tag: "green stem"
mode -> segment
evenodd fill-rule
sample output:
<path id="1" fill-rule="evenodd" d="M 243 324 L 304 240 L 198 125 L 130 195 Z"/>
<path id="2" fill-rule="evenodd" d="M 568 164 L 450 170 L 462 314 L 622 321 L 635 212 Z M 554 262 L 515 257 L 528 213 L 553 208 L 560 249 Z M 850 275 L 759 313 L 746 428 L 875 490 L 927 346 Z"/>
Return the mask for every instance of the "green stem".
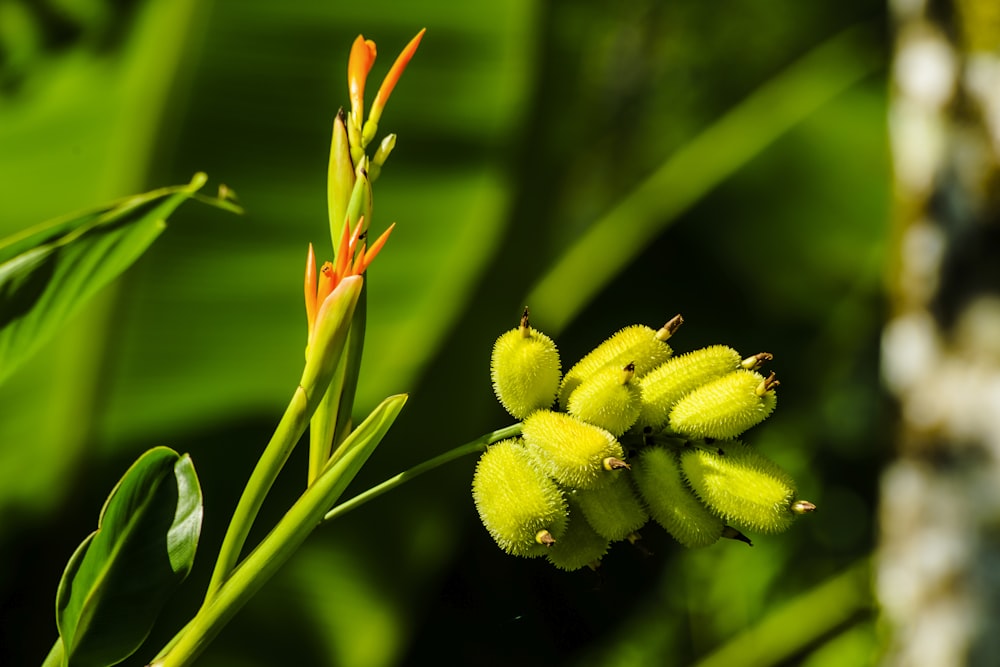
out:
<path id="1" fill-rule="evenodd" d="M 334 460 L 341 454 L 340 446 L 351 431 L 352 412 L 356 394 L 364 348 L 367 317 L 367 282 L 359 298 L 352 323 L 346 349 L 345 373 L 340 384 L 339 404 L 336 413 L 336 421 L 333 433 L 333 448 L 330 457 Z"/>
<path id="2" fill-rule="evenodd" d="M 484 451 L 489 445 L 504 439 L 517 436 L 521 433 L 522 424 L 519 423 L 494 431 L 415 466 L 399 474 L 338 505 L 325 514 L 323 520 L 328 521 L 338 517 L 368 502 L 414 478 L 424 473 L 463 456 L 477 452 Z"/>
<path id="3" fill-rule="evenodd" d="M 296 390 L 272 437 L 248 481 L 228 528 L 206 594 L 206 602 L 214 597 L 235 566 L 255 518 L 268 492 L 295 445 L 304 432 L 312 414 L 305 391 L 300 385 Z"/>
<path id="4" fill-rule="evenodd" d="M 349 436 L 346 452 L 334 465 L 327 467 L 317 479 L 299 498 L 274 528 L 225 580 L 213 597 L 207 598 L 194 618 L 153 662 L 150 667 L 182 667 L 190 664 L 246 602 L 275 574 L 320 523 L 325 511 L 336 501 L 381 440 L 405 401 L 405 396 L 388 398 L 377 411 Z"/>
<path id="5" fill-rule="evenodd" d="M 309 453 L 307 485 L 312 485 L 319 475 L 330 457 L 337 409 L 339 401 L 339 379 L 342 375 L 346 359 L 342 357 L 334 376 L 310 421 L 309 428 Z"/>
<path id="6" fill-rule="evenodd" d="M 353 315 L 364 282 L 359 276 L 351 276 L 343 279 L 320 307 L 309 352 L 301 378 L 290 402 L 265 450 L 251 475 L 227 529 L 205 598 L 206 602 L 210 601 L 236 566 L 247 537 L 263 501 L 306 427 L 331 380 L 342 355 Z"/>
<path id="7" fill-rule="evenodd" d="M 334 376 L 310 422 L 310 447 L 308 477 L 307 482 L 310 486 L 329 463 L 336 460 L 342 452 L 340 446 L 351 431 L 351 420 L 363 349 L 366 324 L 367 284 L 362 288 L 354 313 L 346 347 Z"/>
<path id="8" fill-rule="evenodd" d="M 291 556 L 316 526 L 326 505 L 322 504 L 328 490 L 324 480 L 339 481 L 336 474 L 320 476 L 307 490 L 272 531 L 244 560 L 206 602 L 186 630 L 173 645 L 152 667 L 179 667 L 190 664 L 207 646 L 223 627 L 278 570 Z M 341 462 L 345 466 L 354 458 L 350 452 Z"/>
<path id="9" fill-rule="evenodd" d="M 160 652 L 150 667 L 182 667 L 191 663 L 233 616 L 290 557 L 317 525 L 324 521 L 341 516 L 392 489 L 426 472 L 465 455 L 484 450 L 491 444 L 520 434 L 522 425 L 518 423 L 489 433 L 411 468 L 335 507 L 324 515 L 324 511 L 334 503 L 371 452 L 370 448 L 351 446 L 345 448 L 345 454 L 326 469 L 299 499 L 271 532 L 229 575 L 205 602 L 192 621 Z"/>

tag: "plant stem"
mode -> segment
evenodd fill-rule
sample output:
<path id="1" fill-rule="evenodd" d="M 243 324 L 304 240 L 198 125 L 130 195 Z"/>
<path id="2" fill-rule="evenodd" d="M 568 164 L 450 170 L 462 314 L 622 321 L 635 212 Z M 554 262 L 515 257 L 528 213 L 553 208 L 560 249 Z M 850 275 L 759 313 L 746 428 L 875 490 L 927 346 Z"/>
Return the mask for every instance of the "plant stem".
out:
<path id="1" fill-rule="evenodd" d="M 296 443 L 305 430 L 311 415 L 304 389 L 300 385 L 296 390 L 271 439 L 249 479 L 232 518 L 219 553 L 206 595 L 206 602 L 212 599 L 235 567 L 248 534 L 265 497 Z"/>
<path id="2" fill-rule="evenodd" d="M 333 379 L 328 387 L 310 421 L 309 428 L 309 454 L 307 480 L 307 485 L 312 485 L 317 478 L 330 457 L 337 411 L 340 396 L 339 389 L 344 370 L 346 358 L 342 357 Z"/>
<path id="3" fill-rule="evenodd" d="M 342 355 L 356 304 L 363 286 L 363 279 L 359 276 L 347 276 L 341 280 L 319 308 L 309 351 L 300 381 L 284 414 L 249 479 L 226 532 L 204 600 L 209 602 L 234 570 L 252 525 L 267 494 L 305 429 L 330 383 Z"/>
<path id="4" fill-rule="evenodd" d="M 472 453 L 483 451 L 490 445 L 501 440 L 519 435 L 522 427 L 521 422 L 489 433 L 437 456 L 396 475 L 358 495 L 338 505 L 332 509 L 323 517 L 323 521 L 328 521 L 338 517 L 350 511 L 420 475 L 453 460 Z"/>
<path id="5" fill-rule="evenodd" d="M 231 618 L 278 570 L 291 556 L 316 526 L 324 506 L 325 492 L 324 478 L 337 483 L 338 474 L 322 476 L 304 493 L 272 531 L 240 564 L 205 603 L 191 622 L 163 656 L 153 663 L 153 667 L 179 667 L 190 664 L 206 647 Z M 341 462 L 345 468 L 350 463 L 353 456 L 347 455 Z"/>
<path id="6" fill-rule="evenodd" d="M 324 515 L 323 511 L 337 499 L 371 452 L 363 447 L 346 447 L 344 455 L 325 470 L 292 507 L 273 530 L 221 583 L 192 620 L 160 653 L 152 663 L 153 667 L 181 667 L 192 662 L 231 618 L 288 559 L 318 524 L 342 515 L 424 473 L 465 455 L 485 450 L 491 444 L 520 434 L 522 425 L 517 423 L 484 435 L 415 466 L 338 505 Z"/>
<path id="7" fill-rule="evenodd" d="M 316 480 L 299 498 L 273 529 L 225 580 L 213 596 L 205 601 L 193 619 L 151 663 L 152 667 L 181 667 L 191 664 L 236 613 L 282 566 L 320 523 L 325 510 L 336 501 L 382 439 L 405 402 L 405 395 L 387 398 L 372 415 L 349 436 L 345 454 L 333 466 L 328 466 Z"/>

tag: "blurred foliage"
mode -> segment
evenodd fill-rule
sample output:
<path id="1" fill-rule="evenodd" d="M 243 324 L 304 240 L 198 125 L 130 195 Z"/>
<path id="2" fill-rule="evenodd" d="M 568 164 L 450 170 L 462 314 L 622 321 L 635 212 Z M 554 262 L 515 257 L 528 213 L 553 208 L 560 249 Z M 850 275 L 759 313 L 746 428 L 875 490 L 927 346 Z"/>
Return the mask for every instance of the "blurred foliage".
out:
<path id="1" fill-rule="evenodd" d="M 400 139 L 377 184 L 374 227 L 400 222 L 370 277 L 369 336 L 356 412 L 363 415 L 388 393 L 410 391 L 412 401 L 352 488 L 357 490 L 508 422 L 489 389 L 488 354 L 495 336 L 514 325 L 527 295 L 577 240 L 621 206 L 651 174 L 718 130 L 720 121 L 767 89 L 766 106 L 683 169 L 700 188 L 681 207 L 635 206 L 590 261 L 595 276 L 585 299 L 574 299 L 575 282 L 555 286 L 575 307 L 546 325 L 544 308 L 531 302 L 533 321 L 556 338 L 567 365 L 622 325 L 658 325 L 679 311 L 687 322 L 672 342 L 679 351 L 725 341 L 743 352 L 771 351 L 782 383 L 778 412 L 747 439 L 787 468 L 819 510 L 784 535 L 687 552 L 654 527 L 637 548 L 615 548 L 598 572 L 567 573 L 500 553 L 478 521 L 469 495 L 473 459 L 438 470 L 322 529 L 219 637 L 201 661 L 211 665 L 333 664 L 366 666 L 427 663 L 444 655 L 457 665 L 564 664 L 594 666 L 696 663 L 738 640 L 764 646 L 742 664 L 864 665 L 877 647 L 863 565 L 872 547 L 875 478 L 887 444 L 876 367 L 889 194 L 885 123 L 885 8 L 872 1 L 702 3 L 690 0 L 444 2 L 276 3 L 260 0 L 0 1 L 0 237 L 53 216 L 205 172 L 234 189 L 248 213 L 242 219 L 210 210 L 183 209 L 151 251 L 0 389 L 0 559 L 0 664 L 39 664 L 55 636 L 52 598 L 65 560 L 88 530 L 120 471 L 144 449 L 161 443 L 191 454 L 205 490 L 204 547 L 189 580 L 132 664 L 155 651 L 196 607 L 236 496 L 284 407 L 301 367 L 306 324 L 300 294 L 306 243 L 324 244 L 326 155 L 333 113 L 347 101 L 345 58 L 358 31 L 379 42 L 376 81 L 401 46 L 422 26 L 429 32 L 379 124 Z M 296 453 L 261 518 L 272 523 L 306 480 L 304 451 Z M 788 607 L 829 619 L 790 641 L 778 620 Z M 810 70 L 815 53 L 849 29 L 851 41 Z M 632 246 L 633 224 L 647 235 Z"/>

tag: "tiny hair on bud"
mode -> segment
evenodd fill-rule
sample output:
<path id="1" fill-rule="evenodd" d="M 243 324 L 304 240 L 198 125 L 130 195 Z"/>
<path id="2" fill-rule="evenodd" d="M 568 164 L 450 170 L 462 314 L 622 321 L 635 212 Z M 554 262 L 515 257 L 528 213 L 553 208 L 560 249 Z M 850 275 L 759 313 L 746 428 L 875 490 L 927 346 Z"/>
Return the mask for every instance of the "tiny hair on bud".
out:
<path id="1" fill-rule="evenodd" d="M 687 394 L 672 407 L 668 418 L 671 429 L 677 433 L 696 438 L 732 439 L 764 420 L 773 412 L 776 404 L 776 392 L 772 391 L 778 384 L 773 378 L 766 379 L 757 372 L 744 369 L 738 369 L 705 384 Z"/>
<path id="2" fill-rule="evenodd" d="M 582 421 L 568 414 L 549 410 L 537 410 L 523 420 L 522 434 L 528 450 L 533 453 L 541 469 L 560 484 L 571 489 L 595 489 L 611 483 L 614 477 L 604 463 L 608 459 L 618 460 L 625 456 L 622 446 L 613 435 L 604 429 Z"/>

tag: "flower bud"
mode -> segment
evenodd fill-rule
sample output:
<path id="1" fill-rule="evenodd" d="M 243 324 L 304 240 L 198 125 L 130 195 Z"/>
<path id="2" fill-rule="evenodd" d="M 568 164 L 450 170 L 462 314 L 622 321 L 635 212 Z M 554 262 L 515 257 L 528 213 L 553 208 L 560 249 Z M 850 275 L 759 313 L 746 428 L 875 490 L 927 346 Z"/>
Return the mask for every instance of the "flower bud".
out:
<path id="1" fill-rule="evenodd" d="M 491 445 L 480 459 L 473 477 L 472 493 L 475 505 L 484 525 L 497 544 L 506 552 L 516 556 L 534 557 L 542 555 L 565 531 L 568 511 L 566 501 L 559 487 L 538 468 L 522 444 L 513 438 Z"/>
<path id="2" fill-rule="evenodd" d="M 559 541 L 546 551 L 547 560 L 553 565 L 561 570 L 574 571 L 586 566 L 596 569 L 600 560 L 606 553 L 609 547 L 609 540 L 599 535 L 585 519 L 577 505 L 571 502 L 568 526 Z"/>
<path id="3" fill-rule="evenodd" d="M 639 383 L 642 395 L 641 410 L 637 422 L 642 426 L 649 426 L 656 432 L 667 425 L 670 411 L 679 400 L 696 388 L 740 368 L 741 364 L 740 355 L 732 348 L 722 345 L 714 345 L 671 358 L 642 377 Z"/>
<path id="4" fill-rule="evenodd" d="M 715 449 L 696 447 L 684 451 L 681 456 L 681 468 L 692 489 L 711 510 L 729 524 L 751 532 L 774 533 L 785 531 L 804 506 L 816 507 L 806 501 L 797 501 L 794 481 L 784 470 L 756 450 L 737 441 L 712 444 Z"/>
<path id="5" fill-rule="evenodd" d="M 693 548 L 708 546 L 716 542 L 722 534 L 724 526 L 722 520 L 713 514 L 692 493 L 683 481 L 675 454 L 662 447 L 650 446 L 638 453 L 632 471 L 633 479 L 652 518 L 680 543 L 686 547 Z"/>
<path id="6" fill-rule="evenodd" d="M 585 356 L 566 373 L 559 394 L 559 405 L 566 410 L 570 396 L 581 383 L 597 371 L 606 366 L 621 368 L 630 363 L 635 363 L 635 376 L 640 377 L 668 359 L 673 351 L 666 342 L 683 320 L 677 316 L 658 330 L 642 325 L 635 325 L 624 328 L 606 340 Z"/>
<path id="7" fill-rule="evenodd" d="M 574 491 L 571 497 L 579 507 L 584 517 L 597 534 L 612 541 L 622 540 L 642 527 L 648 520 L 649 516 L 639 500 L 627 476 L 617 474 L 610 483 L 598 489 Z"/>
<path id="8" fill-rule="evenodd" d="M 310 401 L 317 400 L 325 393 L 342 355 L 363 285 L 363 277 L 354 275 L 343 278 L 320 304 L 315 304 L 317 311 L 312 326 L 306 353 L 306 362 L 299 384 L 305 391 Z"/>
<path id="9" fill-rule="evenodd" d="M 580 384 L 569 398 L 567 409 L 570 414 L 582 420 L 605 429 L 616 437 L 621 435 L 632 426 L 638 416 L 642 398 L 638 383 L 634 381 L 635 366 L 632 362 L 623 368 L 618 368 L 609 365 L 596 372 Z"/>
<path id="10" fill-rule="evenodd" d="M 552 405 L 559 386 L 561 368 L 558 352 L 552 339 L 529 326 L 527 309 L 524 310 L 519 327 L 505 333 L 498 338 L 494 346 L 491 361 L 491 375 L 494 390 L 498 399 L 507 411 L 517 419 L 523 419 L 536 410 L 548 408 Z"/>
<path id="11" fill-rule="evenodd" d="M 527 447 L 543 471 L 562 485 L 576 489 L 591 489 L 598 488 L 610 482 L 615 470 L 626 467 L 622 447 L 614 437 L 604 429 L 581 421 L 567 414 L 540 409 L 528 416 L 523 422 L 522 435 Z"/>
<path id="12" fill-rule="evenodd" d="M 694 438 L 732 439 L 763 420 L 773 412 L 776 403 L 775 388 L 778 384 L 773 373 L 766 379 L 755 371 L 740 369 L 700 386 L 678 401 L 670 412 L 669 425 L 673 431 Z"/>
<path id="13" fill-rule="evenodd" d="M 396 145 L 397 134 L 388 134 L 380 143 L 378 148 L 370 161 L 368 173 L 369 181 L 374 182 L 380 174 L 381 169 L 388 157 Z"/>
<path id="14" fill-rule="evenodd" d="M 332 241 L 336 243 L 342 229 L 356 179 L 354 165 L 351 159 L 345 113 L 341 108 L 334 120 L 328 170 L 328 186 L 327 190 L 328 200 L 329 221 Z"/>

